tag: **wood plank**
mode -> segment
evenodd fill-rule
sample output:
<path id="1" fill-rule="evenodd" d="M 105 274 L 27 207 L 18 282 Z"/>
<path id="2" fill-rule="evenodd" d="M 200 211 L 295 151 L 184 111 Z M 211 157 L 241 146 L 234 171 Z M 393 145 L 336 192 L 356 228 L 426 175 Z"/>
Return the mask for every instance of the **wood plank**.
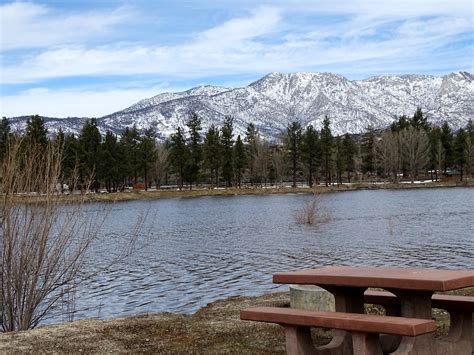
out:
<path id="1" fill-rule="evenodd" d="M 447 270 L 433 269 L 399 268 L 363 267 L 323 267 L 325 268 L 310 269 L 294 272 L 280 273 L 273 275 L 273 283 L 306 284 L 358 287 L 391 288 L 400 289 L 428 291 L 445 291 L 474 286 L 474 270 Z"/>
<path id="2" fill-rule="evenodd" d="M 240 317 L 244 320 L 250 320 L 275 323 L 285 325 L 294 325 L 327 328 L 370 333 L 380 333 L 407 336 L 413 337 L 419 335 L 434 332 L 436 329 L 435 321 L 431 320 L 397 317 L 369 315 L 353 313 L 310 311 L 290 308 L 272 307 L 258 307 L 256 308 L 241 310 Z"/>
<path id="3" fill-rule="evenodd" d="M 470 312 L 474 312 L 474 297 L 470 296 L 442 295 L 437 294 L 432 295 L 431 303 L 433 308 L 438 308 L 448 310 L 453 310 Z M 398 305 L 400 302 L 397 296 L 389 292 L 383 291 L 366 291 L 364 295 L 364 302 L 368 303 L 384 305 Z"/>

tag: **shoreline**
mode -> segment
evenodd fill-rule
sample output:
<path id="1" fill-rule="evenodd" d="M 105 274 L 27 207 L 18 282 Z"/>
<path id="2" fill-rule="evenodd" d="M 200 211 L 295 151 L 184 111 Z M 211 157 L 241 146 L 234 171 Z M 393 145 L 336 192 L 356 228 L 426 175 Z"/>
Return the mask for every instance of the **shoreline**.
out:
<path id="1" fill-rule="evenodd" d="M 279 325 L 256 322 L 241 321 L 239 315 L 241 309 L 250 307 L 267 306 L 289 306 L 289 292 L 280 292 L 251 297 L 243 296 L 236 296 L 210 303 L 192 315 L 169 313 L 148 314 L 116 318 L 107 320 L 87 319 L 56 325 L 50 325 L 31 330 L 0 334 L 0 353 L 132 353 L 139 352 L 185 354 L 191 353 L 198 354 L 238 353 L 243 354 L 285 354 L 284 333 Z M 434 316 L 438 325 L 438 335 L 447 333 L 449 318 L 445 312 L 436 310 Z M 317 328 L 314 332 L 316 344 L 322 345 L 329 342 L 332 333 Z M 449 293 L 474 297 L 474 287 Z M 368 305 L 365 310 L 370 314 L 380 314 L 380 308 Z"/>
<path id="2" fill-rule="evenodd" d="M 356 183 L 325 186 L 319 185 L 312 188 L 305 186 L 301 186 L 294 188 L 287 186 L 277 186 L 233 188 L 199 188 L 177 190 L 177 188 L 169 189 L 155 189 L 135 191 L 113 192 L 114 193 L 102 192 L 97 193 L 91 192 L 83 194 L 78 193 L 70 194 L 62 194 L 45 196 L 28 194 L 14 196 L 12 201 L 22 203 L 42 203 L 46 202 L 45 198 L 51 201 L 62 203 L 79 203 L 98 202 L 111 203 L 144 200 L 153 200 L 177 198 L 211 197 L 218 196 L 263 196 L 277 194 L 313 193 L 318 194 L 366 190 L 406 190 L 417 189 L 450 188 L 460 187 L 465 188 L 474 188 L 474 179 L 462 182 L 419 182 L 411 183 L 407 182 L 399 183 Z"/>
<path id="3" fill-rule="evenodd" d="M 90 193 L 82 196 L 86 202 L 115 202 L 145 200 L 153 200 L 175 198 L 209 197 L 218 196 L 247 196 L 300 193 L 328 193 L 352 191 L 367 190 L 399 190 L 461 187 L 474 188 L 474 179 L 463 183 L 447 182 L 405 183 L 363 183 L 335 185 L 329 186 L 319 186 L 311 188 L 307 187 L 300 187 L 294 188 L 286 186 L 250 187 L 240 188 L 198 188 L 178 190 L 176 189 L 164 189 L 144 191 L 133 191 L 110 193 Z"/>

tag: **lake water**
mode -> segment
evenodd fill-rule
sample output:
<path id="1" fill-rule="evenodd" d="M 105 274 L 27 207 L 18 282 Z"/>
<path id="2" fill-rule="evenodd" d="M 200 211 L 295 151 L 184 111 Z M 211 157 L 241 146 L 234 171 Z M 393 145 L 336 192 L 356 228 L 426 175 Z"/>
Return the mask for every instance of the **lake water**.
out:
<path id="1" fill-rule="evenodd" d="M 329 222 L 315 226 L 299 225 L 295 223 L 295 214 L 311 196 L 304 194 L 293 194 L 262 196 L 207 197 L 125 202 L 114 204 L 103 230 L 107 232 L 106 239 L 94 247 L 87 263 L 88 272 L 104 267 L 120 246 L 126 232 L 132 229 L 138 214 L 149 211 L 150 232 L 140 237 L 135 253 L 80 285 L 77 290 L 75 319 L 90 317 L 106 318 L 163 311 L 191 313 L 213 301 L 235 295 L 258 295 L 271 292 L 288 290 L 288 285 L 272 285 L 272 273 L 331 265 L 462 268 L 474 268 L 474 189 L 461 188 L 356 191 L 322 195 L 320 205 L 330 217 Z M 86 206 L 93 214 L 101 205 L 91 204 Z M 59 316 L 47 322 L 63 321 Z M 142 231 L 148 231 L 149 222 Z"/>

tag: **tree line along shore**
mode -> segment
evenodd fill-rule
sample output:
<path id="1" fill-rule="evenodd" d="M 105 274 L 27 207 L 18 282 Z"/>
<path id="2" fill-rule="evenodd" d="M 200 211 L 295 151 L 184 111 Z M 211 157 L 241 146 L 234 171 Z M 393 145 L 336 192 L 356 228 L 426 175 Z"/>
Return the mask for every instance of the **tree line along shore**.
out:
<path id="1" fill-rule="evenodd" d="M 21 148 L 18 152 L 33 150 L 38 153 L 46 153 L 51 144 L 61 148 L 61 192 L 86 191 L 122 192 L 129 189 L 142 190 L 169 188 L 183 189 L 204 188 L 218 188 L 253 189 L 261 187 L 308 186 L 330 186 L 356 183 L 359 188 L 370 182 L 383 182 L 395 185 L 403 181 L 414 181 L 418 179 L 447 183 L 472 179 L 474 158 L 474 128 L 471 120 L 461 129 L 453 131 L 446 121 L 441 127 L 430 124 L 420 108 L 411 117 L 401 116 L 386 129 L 382 130 L 368 127 L 363 134 L 334 136 L 331 131 L 331 122 L 329 117 L 324 118 L 322 129 L 317 130 L 311 125 L 304 127 L 297 121 L 291 122 L 278 139 L 270 140 L 263 138 L 255 125 L 250 122 L 243 137 L 234 134 L 232 117 L 226 115 L 222 127 L 212 125 L 203 133 L 200 116 L 193 112 L 186 122 L 185 128 L 180 127 L 165 141 L 157 141 L 157 133 L 152 128 L 140 132 L 135 126 L 124 129 L 119 137 L 109 130 L 102 136 L 94 118 L 86 121 L 77 137 L 73 134 L 66 134 L 60 129 L 56 135 L 49 135 L 41 117 L 36 115 L 28 119 L 25 133 L 12 133 L 9 120 L 4 117 L 0 123 L 0 160 L 4 160 L 12 141 L 21 141 Z"/>

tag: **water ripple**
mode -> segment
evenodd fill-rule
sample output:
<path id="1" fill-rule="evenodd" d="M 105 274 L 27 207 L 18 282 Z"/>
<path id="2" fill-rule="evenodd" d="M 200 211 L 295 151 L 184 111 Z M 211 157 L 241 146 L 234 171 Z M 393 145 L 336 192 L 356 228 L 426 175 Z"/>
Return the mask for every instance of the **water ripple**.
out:
<path id="1" fill-rule="evenodd" d="M 342 193 L 323 198 L 323 207 L 331 216 L 331 222 L 314 227 L 295 225 L 294 214 L 309 197 L 303 194 L 262 196 L 240 196 L 212 198 L 175 199 L 156 201 L 133 201 L 115 205 L 104 228 L 107 232 L 99 245 L 95 246 L 86 262 L 87 271 L 93 272 L 110 262 L 108 258 L 118 254 L 126 233 L 143 210 L 157 211 L 151 236 L 143 239 L 139 252 L 81 284 L 77 289 L 75 318 L 95 317 L 104 318 L 163 311 L 190 313 L 217 299 L 238 295 L 259 295 L 267 292 L 287 290 L 289 286 L 272 284 L 272 274 L 277 272 L 330 265 L 362 265 L 408 267 L 474 268 L 474 235 L 472 222 L 474 218 L 474 189 L 449 188 L 408 191 L 362 191 Z M 59 317 L 47 319 L 47 323 L 63 321 Z M 87 207 L 94 211 L 98 208 L 92 204 Z"/>

